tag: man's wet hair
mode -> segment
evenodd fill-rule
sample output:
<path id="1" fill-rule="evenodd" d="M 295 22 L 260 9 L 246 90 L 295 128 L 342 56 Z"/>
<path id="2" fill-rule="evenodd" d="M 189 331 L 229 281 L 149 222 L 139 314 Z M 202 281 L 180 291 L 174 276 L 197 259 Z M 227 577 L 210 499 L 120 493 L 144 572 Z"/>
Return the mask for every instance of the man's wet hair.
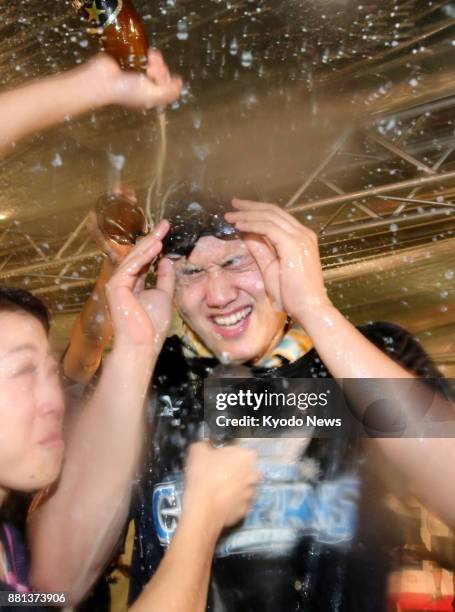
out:
<path id="1" fill-rule="evenodd" d="M 165 216 L 169 221 L 171 226 L 163 241 L 163 255 L 189 256 L 199 239 L 204 236 L 214 236 L 218 238 L 227 240 L 239 238 L 239 234 L 233 225 L 227 222 L 224 217 L 225 212 L 234 210 L 228 201 L 210 194 L 198 192 L 190 192 L 171 204 Z"/>
<path id="2" fill-rule="evenodd" d="M 28 314 L 38 320 L 43 326 L 47 335 L 50 327 L 48 310 L 43 302 L 38 298 L 32 294 L 24 290 L 17 288 L 0 287 L 0 312 L 15 312 Z"/>

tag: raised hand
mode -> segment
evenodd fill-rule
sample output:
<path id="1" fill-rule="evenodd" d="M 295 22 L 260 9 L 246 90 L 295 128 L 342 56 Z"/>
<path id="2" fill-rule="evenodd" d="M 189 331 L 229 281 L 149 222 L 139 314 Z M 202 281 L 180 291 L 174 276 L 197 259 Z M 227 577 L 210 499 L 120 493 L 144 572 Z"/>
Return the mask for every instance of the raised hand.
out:
<path id="1" fill-rule="evenodd" d="M 302 324 L 305 324 L 305 315 L 310 311 L 330 304 L 324 284 L 317 237 L 314 232 L 300 223 L 291 215 L 277 205 L 244 200 L 234 199 L 233 204 L 237 211 L 226 213 L 226 219 L 235 225 L 238 230 L 245 233 L 245 242 L 255 258 L 264 278 L 266 290 L 278 306 Z"/>
<path id="2" fill-rule="evenodd" d="M 169 329 L 172 313 L 172 304 L 175 282 L 173 263 L 165 257 L 160 260 L 157 271 L 157 283 L 154 289 L 145 290 L 145 280 L 152 262 L 159 254 L 162 248 L 162 240 L 169 229 L 169 222 L 162 220 L 150 235 L 140 241 L 123 260 L 106 286 L 106 291 L 114 332 L 115 344 L 143 347 L 150 350 L 155 356 L 159 354 Z"/>

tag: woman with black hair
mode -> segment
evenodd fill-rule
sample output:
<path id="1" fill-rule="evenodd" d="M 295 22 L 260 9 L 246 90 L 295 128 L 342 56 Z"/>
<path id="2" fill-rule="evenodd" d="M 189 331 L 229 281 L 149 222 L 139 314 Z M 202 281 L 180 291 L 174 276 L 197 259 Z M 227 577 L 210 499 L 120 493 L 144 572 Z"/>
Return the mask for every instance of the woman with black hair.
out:
<path id="1" fill-rule="evenodd" d="M 10 497 L 12 491 L 30 493 L 47 486 L 56 480 L 61 468 L 64 446 L 62 429 L 64 409 L 63 393 L 60 386 L 57 363 L 51 352 L 47 338 L 49 323 L 46 308 L 39 299 L 22 290 L 1 288 L 0 293 L 0 516 L 11 519 L 0 523 L 0 590 L 28 592 L 27 580 L 28 566 L 26 553 L 19 529 L 24 517 L 24 502 L 18 513 L 17 496 Z"/>

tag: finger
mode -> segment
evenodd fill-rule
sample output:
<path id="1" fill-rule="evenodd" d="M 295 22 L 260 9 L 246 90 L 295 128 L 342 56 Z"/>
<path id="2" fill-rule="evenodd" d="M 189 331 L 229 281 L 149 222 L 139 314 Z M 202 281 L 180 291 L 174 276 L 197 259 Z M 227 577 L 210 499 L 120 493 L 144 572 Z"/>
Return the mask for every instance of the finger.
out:
<path id="1" fill-rule="evenodd" d="M 156 87 L 156 91 L 154 93 L 154 100 L 152 106 L 162 105 L 170 103 L 176 100 L 180 95 L 183 83 L 182 79 L 179 77 L 172 77 L 168 82 Z"/>
<path id="2" fill-rule="evenodd" d="M 279 215 L 297 228 L 304 227 L 295 217 L 285 210 L 280 206 L 276 204 L 261 202 L 257 202 L 249 200 L 244 200 L 236 198 L 233 198 L 232 203 L 234 207 L 240 210 L 247 210 L 249 209 L 259 211 L 273 211 Z"/>
<path id="3" fill-rule="evenodd" d="M 274 305 L 280 310 L 282 309 L 281 299 L 279 289 L 280 284 L 279 277 L 279 260 L 276 250 L 270 242 L 265 236 L 261 236 L 257 234 L 249 234 L 243 238 L 248 249 L 251 253 L 255 260 L 261 273 L 263 287 Z M 258 289 L 261 287 L 258 284 Z"/>
<path id="4" fill-rule="evenodd" d="M 156 241 L 149 243 L 148 248 L 137 253 L 135 255 L 124 260 L 114 275 L 109 282 L 111 288 L 122 286 L 133 288 L 138 279 L 139 275 L 144 273 L 144 268 L 148 268 L 153 260 L 160 252 L 162 248 L 162 244 L 161 241 Z"/>
<path id="5" fill-rule="evenodd" d="M 161 53 L 157 50 L 150 49 L 148 53 L 147 76 L 151 79 L 155 81 L 158 85 L 162 85 L 170 81 L 170 74 L 166 64 L 165 63 Z"/>
<path id="6" fill-rule="evenodd" d="M 153 231 L 153 234 L 160 238 L 160 239 L 164 237 L 168 231 L 170 227 L 170 222 L 166 219 L 163 218 L 155 227 Z"/>
<path id="7" fill-rule="evenodd" d="M 247 201 L 233 200 L 233 205 L 239 210 L 233 213 L 231 212 L 227 214 L 237 215 L 243 213 L 255 212 L 257 214 L 264 216 L 264 215 L 268 216 L 273 215 L 275 219 L 280 219 L 282 223 L 287 225 L 289 228 L 293 228 L 296 231 L 300 231 L 306 228 L 296 218 L 285 211 L 279 205 L 264 203 L 258 203 Z"/>
<path id="8" fill-rule="evenodd" d="M 150 70 L 155 70 L 157 67 L 162 58 L 161 52 L 157 49 L 150 47 L 147 52 L 147 71 Z"/>
<path id="9" fill-rule="evenodd" d="M 275 223 L 271 221 L 250 220 L 248 221 L 238 221 L 234 223 L 236 229 L 242 232 L 250 232 L 264 236 L 269 239 L 272 244 L 280 255 L 283 256 L 286 250 L 286 246 L 289 242 L 289 233 L 283 230 Z"/>
<path id="10" fill-rule="evenodd" d="M 285 231 L 294 236 L 303 228 L 300 227 L 296 227 L 285 218 L 281 217 L 277 212 L 271 209 L 263 210 L 250 210 L 246 210 L 235 212 L 229 212 L 225 214 L 226 220 L 234 224 L 238 221 L 269 221 L 276 224 Z"/>
<path id="11" fill-rule="evenodd" d="M 162 240 L 168 231 L 170 226 L 169 222 L 163 218 L 153 231 L 145 237 L 137 241 L 136 245 L 134 247 L 124 260 L 123 264 L 128 264 L 129 260 L 130 261 L 140 253 L 147 251 L 152 246 L 154 242 Z"/>
<path id="12" fill-rule="evenodd" d="M 227 220 L 235 224 L 236 220 L 242 221 L 245 220 L 272 220 L 276 223 L 283 229 L 294 235 L 300 234 L 302 238 L 307 238 L 313 240 L 316 244 L 318 240 L 317 234 L 313 230 L 297 221 L 294 217 L 283 211 L 275 205 L 259 204 L 264 208 L 254 209 L 244 209 L 234 212 L 229 212 L 225 214 Z"/>
<path id="13" fill-rule="evenodd" d="M 170 76 L 168 67 L 167 67 L 162 55 L 161 52 L 155 49 L 149 49 L 147 56 L 148 61 L 147 64 L 147 76 L 155 81 L 159 85 L 166 83 L 170 80 Z"/>
<path id="14" fill-rule="evenodd" d="M 145 278 L 149 271 L 152 264 L 159 254 L 159 253 L 163 245 L 159 242 L 153 244 L 150 249 L 137 255 L 134 259 L 130 260 L 126 265 L 122 264 L 117 273 L 112 278 L 110 282 L 115 285 L 126 285 L 132 288 L 139 282 L 141 278 Z"/>
<path id="15" fill-rule="evenodd" d="M 234 197 L 232 200 L 232 204 L 237 208 L 248 208 L 252 207 L 253 208 L 261 206 L 262 207 L 266 207 L 275 206 L 272 203 L 256 201 L 252 200 L 244 199 Z"/>
<path id="16" fill-rule="evenodd" d="M 116 85 L 116 97 L 117 103 L 135 108 L 149 109 L 172 102 L 178 98 L 182 87 L 182 80 L 178 77 L 174 77 L 168 82 L 158 85 L 155 80 L 150 79 L 144 74 L 125 73 L 118 78 Z"/>
<path id="17" fill-rule="evenodd" d="M 155 236 L 151 235 L 143 239 L 139 244 L 134 247 L 130 253 L 124 260 L 121 265 L 122 269 L 126 268 L 130 266 L 136 262 L 142 261 L 144 257 L 147 259 L 150 253 L 154 251 L 156 257 L 160 253 L 162 246 L 162 242 Z"/>
<path id="18" fill-rule="evenodd" d="M 146 73 L 148 78 L 153 81 L 156 85 L 161 86 L 166 85 L 171 79 L 169 71 L 160 53 L 158 52 L 153 52 L 149 62 L 147 66 Z"/>
<path id="19" fill-rule="evenodd" d="M 244 237 L 244 242 L 254 258 L 263 276 L 264 276 L 270 265 L 277 261 L 277 255 L 276 251 L 272 245 L 268 243 L 265 237 L 253 234 Z"/>
<path id="20" fill-rule="evenodd" d="M 157 62 L 159 58 L 163 57 L 162 56 L 161 52 L 159 50 L 152 47 L 149 47 L 147 51 L 147 58 L 149 63 L 152 64 Z"/>
<path id="21" fill-rule="evenodd" d="M 161 290 L 166 293 L 169 297 L 173 297 L 175 289 L 175 274 L 174 265 L 172 261 L 167 258 L 162 258 L 158 264 L 157 275 L 157 280 L 156 285 L 157 289 Z"/>

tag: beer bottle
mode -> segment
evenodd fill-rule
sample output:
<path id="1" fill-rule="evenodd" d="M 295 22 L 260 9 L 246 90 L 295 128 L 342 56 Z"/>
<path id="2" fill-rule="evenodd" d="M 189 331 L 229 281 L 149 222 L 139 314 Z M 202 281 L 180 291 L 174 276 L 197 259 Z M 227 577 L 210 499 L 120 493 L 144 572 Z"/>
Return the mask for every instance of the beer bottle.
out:
<path id="1" fill-rule="evenodd" d="M 99 228 L 106 238 L 113 240 L 118 244 L 123 245 L 134 245 L 138 236 L 145 236 L 148 231 L 148 225 L 143 210 L 135 203 L 123 196 L 118 194 L 108 193 L 100 197 L 96 206 L 96 212 Z"/>
<path id="2" fill-rule="evenodd" d="M 73 0 L 73 5 L 89 22 L 88 31 L 99 35 L 102 49 L 115 58 L 122 68 L 139 70 L 145 66 L 147 62 L 148 39 L 141 19 L 130 0 Z"/>

